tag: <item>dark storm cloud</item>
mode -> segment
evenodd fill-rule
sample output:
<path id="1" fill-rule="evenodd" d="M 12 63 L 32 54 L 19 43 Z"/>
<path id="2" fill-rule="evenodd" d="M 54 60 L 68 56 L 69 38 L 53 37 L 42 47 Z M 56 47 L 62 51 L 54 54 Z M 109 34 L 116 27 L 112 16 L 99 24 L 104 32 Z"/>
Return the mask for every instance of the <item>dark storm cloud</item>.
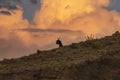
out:
<path id="1" fill-rule="evenodd" d="M 36 4 L 39 2 L 36 0 L 30 0 L 31 3 Z"/>
<path id="2" fill-rule="evenodd" d="M 120 0 L 110 0 L 110 5 L 108 9 L 111 10 L 116 10 L 120 12 Z"/>
<path id="3" fill-rule="evenodd" d="M 0 5 L 0 8 L 7 8 L 9 10 L 13 10 L 20 9 L 15 5 Z"/>
<path id="4" fill-rule="evenodd" d="M 0 11 L 0 14 L 9 15 L 10 15 L 12 14 L 8 11 Z"/>
<path id="5" fill-rule="evenodd" d="M 15 3 L 16 0 L 14 0 L 14 3 L 13 5 L 12 2 L 13 0 L 9 1 L 11 0 L 1 0 L 0 3 L 0 8 L 6 8 L 10 10 L 13 10 L 18 9 L 18 8 Z"/>
<path id="6" fill-rule="evenodd" d="M 0 4 L 0 14 L 9 15 L 11 15 L 11 12 L 9 11 L 14 10 L 20 9 L 15 5 L 12 5 Z M 6 8 L 8 10 L 3 10 L 3 8 Z"/>
<path id="7" fill-rule="evenodd" d="M 33 32 L 48 32 L 55 33 L 59 33 L 72 32 L 79 32 L 83 33 L 80 31 L 75 31 L 62 29 L 37 29 L 31 28 L 27 28 L 25 29 L 17 29 L 20 31 Z"/>
<path id="8" fill-rule="evenodd" d="M 40 2 L 42 0 L 0 0 L 0 8 L 6 8 L 10 10 L 14 10 L 19 8 L 15 5 L 18 5 L 23 8 L 23 16 L 24 18 L 30 20 L 28 21 L 32 23 L 32 21 L 37 10 L 39 10 L 41 5 Z"/>
<path id="9" fill-rule="evenodd" d="M 0 14 L 8 15 L 12 15 L 11 10 L 18 10 L 19 8 L 15 5 L 0 5 Z M 8 10 L 3 10 L 3 8 L 6 8 Z"/>
<path id="10" fill-rule="evenodd" d="M 41 7 L 41 2 L 40 4 L 41 0 L 19 0 L 22 1 L 18 4 L 23 8 L 24 12 L 23 10 L 23 17 L 29 20 L 29 22 L 33 23 L 32 22 L 32 21 L 37 10 L 38 11 Z"/>
<path id="11" fill-rule="evenodd" d="M 5 7 L 8 8 L 10 10 L 20 9 L 18 7 L 14 5 L 15 6 L 9 6 Z"/>

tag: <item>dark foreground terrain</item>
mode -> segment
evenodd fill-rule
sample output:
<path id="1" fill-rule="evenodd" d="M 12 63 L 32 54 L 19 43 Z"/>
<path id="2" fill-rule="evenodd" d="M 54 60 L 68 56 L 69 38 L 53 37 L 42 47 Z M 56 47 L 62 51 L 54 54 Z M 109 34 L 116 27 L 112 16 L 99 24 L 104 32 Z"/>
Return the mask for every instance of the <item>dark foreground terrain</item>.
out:
<path id="1" fill-rule="evenodd" d="M 37 51 L 36 53 L 29 56 L 25 56 L 17 59 L 9 59 L 11 60 L 6 59 L 0 62 L 0 80 L 120 80 L 120 34 L 118 31 L 111 36 L 109 36 L 99 39 L 90 39 L 84 42 L 76 43 L 71 44 L 71 45 L 56 49 L 55 49 L 48 51 Z"/>

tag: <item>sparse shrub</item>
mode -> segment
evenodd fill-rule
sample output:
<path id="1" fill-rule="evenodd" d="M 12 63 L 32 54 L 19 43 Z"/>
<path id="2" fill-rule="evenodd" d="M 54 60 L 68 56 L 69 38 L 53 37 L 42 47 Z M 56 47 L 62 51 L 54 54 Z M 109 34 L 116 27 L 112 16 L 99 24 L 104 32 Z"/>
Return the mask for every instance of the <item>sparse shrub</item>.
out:
<path id="1" fill-rule="evenodd" d="M 82 46 L 86 47 L 90 47 L 94 49 L 99 49 L 103 47 L 105 45 L 100 42 L 102 41 L 97 41 L 100 39 L 95 38 L 94 35 L 90 34 L 92 35 L 86 37 L 86 41 L 81 43 L 82 45 Z"/>
<path id="2" fill-rule="evenodd" d="M 118 31 L 117 31 L 111 36 L 117 36 L 115 37 L 120 36 L 120 32 Z"/>
<path id="3" fill-rule="evenodd" d="M 42 52 L 43 51 L 37 50 L 37 54 L 42 53 Z"/>
<path id="4" fill-rule="evenodd" d="M 90 34 L 92 35 L 86 37 L 86 41 L 90 40 L 94 40 L 95 39 L 94 35 Z"/>

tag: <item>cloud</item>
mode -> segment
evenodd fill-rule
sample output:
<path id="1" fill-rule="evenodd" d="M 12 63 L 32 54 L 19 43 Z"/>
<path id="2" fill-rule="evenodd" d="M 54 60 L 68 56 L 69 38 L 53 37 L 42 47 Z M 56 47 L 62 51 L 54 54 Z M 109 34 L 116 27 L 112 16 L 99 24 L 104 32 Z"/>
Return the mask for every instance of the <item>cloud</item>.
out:
<path id="1" fill-rule="evenodd" d="M 4 4 L 1 5 L 0 3 L 0 14 L 8 15 L 12 15 L 11 11 L 15 10 L 19 10 L 21 8 L 19 6 L 15 5 L 10 5 L 3 3 L 3 1 L 0 2 Z"/>
<path id="2" fill-rule="evenodd" d="M 119 15 L 120 16 L 118 12 L 116 11 L 110 11 L 106 8 L 109 7 L 110 1 L 108 0 L 93 0 L 95 1 L 89 0 L 90 1 L 86 0 L 51 0 L 53 1 L 46 0 L 42 0 L 42 8 L 36 14 L 36 18 L 35 16 L 34 22 L 37 26 L 43 29 L 51 28 L 54 29 L 61 29 L 74 30 L 74 31 L 78 30 L 82 31 L 88 35 L 92 34 L 96 35 L 101 34 L 103 37 L 103 35 L 107 35 L 112 33 L 117 30 L 120 30 L 120 25 L 116 25 L 119 23 Z M 116 21 L 115 18 L 115 17 L 118 18 Z M 108 30 L 108 32 L 104 32 L 107 30 Z"/>
<path id="3" fill-rule="evenodd" d="M 120 12 L 119 3 L 120 5 L 120 0 L 110 0 L 111 2 L 109 7 L 107 8 L 110 10 L 116 10 Z"/>
<path id="4" fill-rule="evenodd" d="M 29 49 L 29 48 L 25 43 L 24 45 L 25 41 L 24 40 L 26 39 L 22 39 L 24 36 L 21 37 L 21 35 L 25 34 L 24 33 L 20 33 L 20 34 L 14 31 L 14 29 L 21 28 L 25 27 L 23 28 L 25 28 L 29 26 L 29 24 L 28 20 L 24 19 L 22 15 L 23 15 L 23 11 L 22 8 L 16 9 L 12 10 L 14 9 L 2 8 L 0 10 L 0 35 L 1 33 L 0 40 L 0 46 L 1 44 L 0 51 L 0 58 L 6 58 L 4 57 L 8 58 L 13 57 L 17 56 L 16 57 L 26 54 L 25 52 L 32 50 L 33 49 Z"/>
<path id="5" fill-rule="evenodd" d="M 1 14 L 7 15 L 11 15 L 12 14 L 8 11 L 0 11 Z"/>
<path id="6" fill-rule="evenodd" d="M 18 5 L 22 7 L 24 12 L 23 13 L 23 17 L 29 20 L 29 22 L 31 22 L 32 23 L 34 16 L 37 10 L 39 10 L 41 5 L 41 1 L 40 3 L 41 0 L 20 0 L 20 2 L 18 2 Z"/>
<path id="7" fill-rule="evenodd" d="M 0 5 L 0 9 L 3 8 L 5 8 L 9 10 L 15 10 L 20 8 L 16 5 L 7 5 L 3 4 L 5 5 Z"/>
<path id="8" fill-rule="evenodd" d="M 56 33 L 60 33 L 73 32 L 81 32 L 82 34 L 82 31 L 75 31 L 62 29 L 45 29 L 33 28 L 25 28 L 21 29 L 16 29 L 19 31 L 31 32 L 29 33 L 33 32 L 37 33 L 35 32 L 47 32 Z"/>
<path id="9" fill-rule="evenodd" d="M 0 35 L 1 33 L 0 40 L 1 38 L 0 43 L 2 46 L 1 48 L 0 46 L 0 50 L 1 56 L 0 57 L 1 59 L 6 58 L 17 57 L 30 54 L 31 53 L 37 49 L 42 49 L 40 50 L 47 49 L 55 48 L 57 47 L 55 43 L 56 39 L 59 37 L 63 40 L 64 44 L 70 44 L 71 41 L 77 42 L 77 41 L 82 39 L 80 35 L 84 35 L 85 34 L 80 31 L 75 31 L 64 29 L 58 30 L 60 29 L 55 29 L 49 28 L 51 29 L 45 29 L 37 28 L 36 25 L 30 24 L 29 24 L 28 20 L 24 19 L 22 15 L 23 15 L 23 9 L 9 10 L 5 8 L 4 7 L 3 11 L 7 11 L 11 13 L 11 15 L 1 14 L 0 15 Z M 50 45 L 51 45 L 51 47 L 47 46 Z"/>
<path id="10" fill-rule="evenodd" d="M 36 0 L 30 0 L 31 3 L 36 4 L 39 2 Z"/>
<path id="11" fill-rule="evenodd" d="M 18 27 L 22 27 L 26 25 L 27 26 L 28 25 L 28 21 L 24 19 L 23 18 L 22 13 L 23 15 L 23 11 L 20 9 L 16 10 L 12 10 L 12 11 L 5 8 L 6 9 L 2 9 L 2 13 L 4 13 L 4 14 L 0 14 L 0 19 L 1 17 L 0 22 L 0 27 L 6 27 L 8 29 L 17 28 Z M 6 13 L 10 13 L 12 15 L 4 15 Z M 22 25 L 21 26 L 21 24 L 22 24 Z"/>
<path id="12" fill-rule="evenodd" d="M 56 40 L 60 37 L 64 42 L 64 44 L 70 44 L 71 42 L 72 41 L 77 42 L 84 39 L 83 35 L 84 36 L 85 36 L 83 32 L 79 31 L 75 31 L 62 29 L 46 29 L 32 28 L 22 28 L 24 29 L 20 29 L 14 30 L 20 33 L 26 33 L 30 34 L 28 39 L 27 40 L 29 47 L 31 44 L 37 45 L 40 49 L 49 49 L 57 47 L 55 43 Z M 48 45 L 52 45 L 50 44 L 54 44 L 50 47 L 46 46 Z"/>
<path id="13" fill-rule="evenodd" d="M 2 38 L 0 38 L 0 46 L 1 44 L 0 49 L 0 53 L 2 49 L 3 52 L 4 50 L 5 52 L 5 50 L 7 46 L 8 45 L 4 43 L 6 43 L 6 40 Z"/>
<path id="14" fill-rule="evenodd" d="M 1 38 L 0 39 L 0 46 L 1 44 L 0 49 L 0 59 L 6 58 L 10 58 L 13 57 L 11 58 L 15 57 L 19 57 L 24 55 L 28 55 L 26 54 L 32 50 L 30 49 L 29 48 L 25 46 L 23 42 L 20 41 L 22 40 L 20 40 L 16 37 L 17 38 L 14 37 L 12 38 L 7 39 Z M 16 46 L 16 44 L 17 44 L 17 45 Z"/>
<path id="15" fill-rule="evenodd" d="M 39 49 L 43 50 L 46 49 L 56 48 L 57 46 L 55 43 L 58 38 L 60 37 L 63 42 L 64 46 L 65 45 L 75 42 L 78 42 L 85 39 L 85 36 L 88 35 L 93 34 L 98 37 L 109 35 L 115 31 L 120 29 L 120 14 L 118 11 L 114 10 L 110 10 L 108 9 L 110 2 L 110 0 L 61 0 L 41 0 L 36 3 L 40 2 L 37 5 L 41 4 L 40 8 L 36 7 L 34 11 L 33 5 L 30 7 L 24 3 L 26 3 L 30 2 L 26 0 L 24 1 L 21 0 L 20 6 L 24 7 L 25 8 L 17 7 L 5 7 L 0 8 L 0 35 L 1 33 L 0 40 L 0 45 L 3 45 L 0 47 L 1 57 L 2 58 L 7 57 L 16 57 L 21 56 L 34 51 L 34 50 Z M 33 15 L 36 10 L 36 12 L 32 23 L 28 23 L 30 22 L 22 16 L 26 13 L 28 14 L 31 13 L 33 17 Z M 31 8 L 28 11 L 28 7 Z M 7 14 L 11 13 L 10 14 L 10 15 Z M 30 12 L 33 11 L 32 13 Z"/>

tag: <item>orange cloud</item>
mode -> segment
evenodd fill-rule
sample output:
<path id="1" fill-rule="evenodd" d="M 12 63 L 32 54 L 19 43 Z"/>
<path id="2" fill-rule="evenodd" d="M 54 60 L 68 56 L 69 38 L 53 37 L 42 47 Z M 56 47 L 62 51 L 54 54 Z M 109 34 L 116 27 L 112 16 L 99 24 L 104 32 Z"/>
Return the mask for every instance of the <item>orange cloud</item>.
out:
<path id="1" fill-rule="evenodd" d="M 1 33 L 0 39 L 2 42 L 0 42 L 1 46 L 2 44 L 3 46 L 1 50 L 5 49 L 9 51 L 5 53 L 9 53 L 9 55 L 17 57 L 17 55 L 19 56 L 24 55 L 26 51 L 30 51 L 30 52 L 37 49 L 48 49 L 57 47 L 55 43 L 55 40 L 59 37 L 61 38 L 64 44 L 69 44 L 73 42 L 77 42 L 85 39 L 84 36 L 87 35 L 93 34 L 97 36 L 97 37 L 102 36 L 108 35 L 112 33 L 117 30 L 120 30 L 120 13 L 116 11 L 111 11 L 107 10 L 108 5 L 109 7 L 110 0 L 63 0 L 41 0 L 42 5 L 41 6 L 40 10 L 36 12 L 33 22 L 35 24 L 30 24 L 27 20 L 23 18 L 23 11 L 22 9 L 12 10 L 2 9 L 11 13 L 11 15 L 8 15 L 0 14 L 0 35 Z M 7 43 L 14 48 L 6 49 Z M 9 44 L 10 42 L 15 42 L 14 46 L 13 44 Z M 5 56 L 9 57 L 8 54 L 6 54 L 2 56 L 4 57 Z M 19 47 L 23 49 L 19 51 Z M 19 52 L 18 51 L 22 53 L 20 54 L 16 53 Z M 2 41 L 3 42 L 5 43 L 3 45 Z M 25 51 L 23 52 L 23 53 L 20 51 Z M 15 45 L 15 44 L 17 44 L 19 45 Z M 16 49 L 16 50 L 13 49 L 17 48 Z M 11 54 L 10 52 L 11 50 Z"/>
<path id="2" fill-rule="evenodd" d="M 30 38 L 30 34 L 26 33 L 21 33 L 14 31 L 17 29 L 21 28 L 25 28 L 29 27 L 30 24 L 29 24 L 28 20 L 24 19 L 23 16 L 23 10 L 21 8 L 19 9 L 14 10 L 2 9 L 3 11 L 7 11 L 11 13 L 11 15 L 0 14 L 0 24 L 1 32 L 2 36 L 0 37 L 7 39 L 9 39 L 11 36 L 16 35 L 18 39 L 19 38 L 25 45 L 26 43 L 26 47 Z"/>
<path id="3" fill-rule="evenodd" d="M 49 29 L 47 28 L 57 29 L 55 28 L 60 29 L 75 30 L 80 30 L 87 34 L 87 35 L 92 34 L 99 34 L 106 35 L 111 33 L 116 30 L 119 30 L 120 27 L 115 25 L 119 23 L 118 17 L 120 16 L 118 13 L 117 15 L 115 14 L 119 12 L 108 11 L 105 7 L 108 7 L 110 2 L 108 1 L 110 0 L 93 0 L 95 1 L 89 0 L 90 1 L 86 0 L 51 0 L 53 1 L 46 0 L 42 0 L 42 6 L 41 10 L 37 12 L 34 20 L 35 24 L 39 27 L 43 29 Z M 103 32 L 107 30 L 109 31 L 107 32 Z M 118 19 L 113 19 L 116 17 Z"/>

